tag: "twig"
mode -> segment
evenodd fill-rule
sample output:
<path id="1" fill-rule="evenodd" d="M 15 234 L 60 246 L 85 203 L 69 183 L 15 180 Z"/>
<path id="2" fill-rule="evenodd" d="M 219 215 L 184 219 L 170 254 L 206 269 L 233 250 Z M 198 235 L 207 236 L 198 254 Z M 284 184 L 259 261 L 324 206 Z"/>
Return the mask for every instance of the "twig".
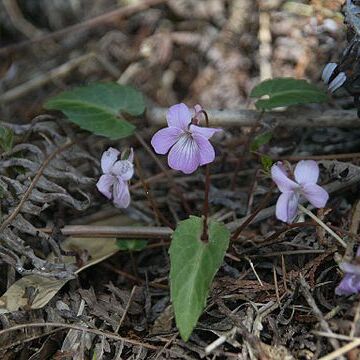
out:
<path id="1" fill-rule="evenodd" d="M 236 241 L 241 233 L 257 216 L 261 211 L 266 210 L 264 208 L 269 201 L 272 195 L 271 190 L 270 190 L 259 206 L 253 213 L 248 216 L 246 216 L 244 220 L 238 227 L 235 231 L 231 238 L 232 241 Z"/>
<path id="2" fill-rule="evenodd" d="M 304 107 L 300 111 L 291 109 L 284 111 L 276 111 L 266 112 L 263 117 L 262 122 L 273 124 L 286 127 L 339 127 L 358 128 L 360 125 L 360 120 L 357 116 L 356 111 L 350 110 L 311 110 Z M 213 126 L 230 127 L 255 126 L 260 112 L 254 110 L 241 109 L 237 110 L 214 110 L 208 110 L 208 114 L 211 119 Z M 166 125 L 165 116 L 167 109 L 165 108 L 154 107 L 148 109 L 147 114 L 150 124 L 159 127 Z"/>
<path id="3" fill-rule="evenodd" d="M 357 234 L 359 229 L 360 221 L 360 200 L 357 200 L 354 205 L 352 214 L 351 219 L 350 232 L 353 233 Z"/>
<path id="4" fill-rule="evenodd" d="M 1 350 L 5 350 L 10 348 L 14 348 L 17 346 L 22 345 L 22 347 L 25 343 L 34 341 L 43 337 L 51 335 L 57 332 L 59 330 L 57 329 L 53 329 L 53 330 L 36 335 L 23 339 L 21 339 L 15 342 L 7 344 L 4 346 L 0 346 Z"/>
<path id="5" fill-rule="evenodd" d="M 71 324 L 52 322 L 46 322 L 44 323 L 31 323 L 16 325 L 9 328 L 3 329 L 5 330 L 0 330 L 0 337 L 4 336 L 7 333 L 15 331 L 29 328 L 40 327 L 58 327 L 58 330 L 71 329 L 90 333 L 101 336 L 105 336 L 107 338 L 131 344 L 136 346 L 140 346 L 152 350 L 157 350 L 158 347 L 132 339 L 122 337 L 116 334 L 98 330 L 99 329 L 88 328 L 81 326 Z"/>
<path id="6" fill-rule="evenodd" d="M 351 326 L 350 337 L 354 338 L 356 331 L 357 333 L 357 328 L 359 324 L 360 316 L 360 302 L 358 302 L 356 306 L 354 319 L 353 320 Z"/>
<path id="7" fill-rule="evenodd" d="M 331 235 L 345 248 L 347 248 L 347 244 L 331 229 L 321 220 L 310 211 L 300 204 L 298 206 L 300 210 L 310 217 L 316 222 Z"/>
<path id="8" fill-rule="evenodd" d="M 220 346 L 224 343 L 230 339 L 234 337 L 237 332 L 237 328 L 235 327 L 234 327 L 229 331 L 227 332 L 222 335 L 217 339 L 210 344 L 205 348 L 205 352 L 207 355 L 211 353 Z"/>
<path id="9" fill-rule="evenodd" d="M 263 328 L 262 323 L 264 318 L 270 314 L 275 310 L 279 308 L 280 304 L 278 302 L 270 301 L 269 302 L 263 305 L 257 312 L 257 314 L 253 324 L 252 325 L 253 332 L 256 337 L 260 338 L 260 329 L 262 329 Z"/>
<path id="10" fill-rule="evenodd" d="M 63 145 L 59 147 L 48 156 L 42 164 L 37 173 L 33 179 L 30 185 L 24 194 L 21 200 L 18 205 L 15 209 L 3 222 L 0 227 L 0 233 L 12 222 L 19 213 L 21 211 L 22 207 L 30 195 L 43 173 L 45 169 L 54 158 L 60 153 L 66 149 L 74 144 L 75 141 L 67 140 Z"/>
<path id="11" fill-rule="evenodd" d="M 326 332 L 330 334 L 332 334 L 332 332 L 322 313 L 318 307 L 313 297 L 310 292 L 309 287 L 309 286 L 306 281 L 302 274 L 300 274 L 300 287 L 303 294 L 308 304 L 311 308 L 314 314 L 318 319 L 320 323 L 321 328 Z M 332 338 L 329 340 L 334 349 L 338 349 L 339 348 L 339 344 L 337 340 Z"/>
<path id="12" fill-rule="evenodd" d="M 360 338 L 357 338 L 350 343 L 344 346 L 325 356 L 320 358 L 319 360 L 329 360 L 340 359 L 342 355 L 343 355 L 355 348 L 359 346 L 360 346 Z"/>
<path id="13" fill-rule="evenodd" d="M 146 281 L 140 278 L 118 269 L 111 265 L 107 263 L 103 262 L 101 265 L 106 268 L 121 276 L 125 277 L 125 278 L 134 282 L 138 284 L 145 285 Z M 168 286 L 166 285 L 160 284 L 153 281 L 148 283 L 149 286 L 155 288 L 160 289 L 164 289 L 168 290 Z M 163 246 L 163 243 L 158 245 Z"/>
<path id="14" fill-rule="evenodd" d="M 21 50 L 36 43 L 51 39 L 55 39 L 70 34 L 78 33 L 91 28 L 97 27 L 104 24 L 109 24 L 113 22 L 117 21 L 122 18 L 130 16 L 140 11 L 142 11 L 150 7 L 162 4 L 167 2 L 167 0 L 144 0 L 134 4 L 128 5 L 104 14 L 100 15 L 96 17 L 71 26 L 65 28 L 58 31 L 43 35 L 35 38 L 29 41 L 25 41 L 8 46 L 0 49 L 0 55 L 8 55 L 15 51 Z"/>
<path id="15" fill-rule="evenodd" d="M 310 254 L 322 254 L 327 252 L 324 250 L 318 250 L 314 249 L 308 250 L 303 249 L 305 250 L 292 250 L 275 252 L 262 254 L 248 255 L 249 258 L 258 258 L 273 257 L 287 255 L 291 255 Z"/>
<path id="16" fill-rule="evenodd" d="M 344 165 L 343 168 L 349 170 L 351 174 L 349 177 L 341 180 L 336 180 L 329 184 L 323 186 L 329 194 L 330 194 L 360 182 L 360 167 L 351 164 L 331 161 L 324 160 L 326 161 L 321 161 L 318 163 L 329 169 L 336 163 L 340 169 L 340 165 Z M 271 206 L 260 211 L 257 214 L 251 221 L 253 224 L 263 220 L 271 216 L 275 213 L 275 206 Z M 253 215 L 250 215 L 234 221 L 227 224 L 227 227 L 232 231 L 234 231 L 241 226 L 249 221 L 249 218 Z M 307 201 L 304 199 L 300 199 L 301 205 Z"/>
<path id="17" fill-rule="evenodd" d="M 334 333 L 329 333 L 321 331 L 313 330 L 312 333 L 316 335 L 325 337 L 330 338 L 332 338 L 344 341 L 352 341 L 358 339 L 360 339 L 359 337 L 353 337 L 346 335 Z"/>
<path id="18" fill-rule="evenodd" d="M 86 225 L 68 225 L 61 229 L 62 234 L 66 236 L 83 237 L 97 237 L 127 239 L 169 239 L 173 231 L 168 227 L 134 226 L 108 226 Z M 48 233 L 52 231 L 50 228 L 43 228 L 38 230 Z"/>
<path id="19" fill-rule="evenodd" d="M 165 344 L 162 348 L 157 354 L 154 360 L 158 360 L 161 355 L 164 351 L 165 350 L 167 349 L 176 338 L 178 336 L 178 332 L 174 334 Z"/>
<path id="20" fill-rule="evenodd" d="M 261 10 L 259 13 L 259 25 L 258 38 L 260 43 L 259 48 L 259 57 L 260 79 L 261 81 L 272 78 L 271 55 L 271 45 L 272 39 L 270 27 L 271 27 L 271 19 L 270 15 L 267 11 Z"/>
<path id="21" fill-rule="evenodd" d="M 3 0 L 2 2 L 8 14 L 10 19 L 13 24 L 22 34 L 31 39 L 35 36 L 40 35 L 42 32 L 31 23 L 25 19 L 18 5 L 17 0 Z"/>
<path id="22" fill-rule="evenodd" d="M 341 154 L 330 154 L 314 155 L 310 155 L 306 156 L 302 155 L 296 156 L 297 155 L 291 156 L 275 156 L 271 158 L 275 161 L 280 160 L 294 161 L 307 160 L 340 160 L 353 159 L 360 158 L 360 153 L 345 153 Z"/>
<path id="23" fill-rule="evenodd" d="M 277 278 L 276 268 L 274 264 L 274 262 L 272 266 L 273 268 L 273 274 L 275 290 L 277 301 L 277 303 L 280 307 L 281 302 L 280 301 L 279 290 Z"/>
<path id="24" fill-rule="evenodd" d="M 254 267 L 253 263 L 250 258 L 246 257 L 246 259 L 249 263 L 250 266 L 252 270 L 255 275 L 255 276 L 261 287 L 263 287 L 264 286 L 257 272 L 256 273 L 255 265 Z"/>
<path id="25" fill-rule="evenodd" d="M 54 80 L 55 79 L 63 77 L 69 74 L 73 70 L 83 63 L 93 58 L 97 60 L 97 56 L 93 53 L 89 53 L 70 60 L 67 62 L 51 70 L 44 74 L 42 74 L 22 84 L 11 89 L 5 93 L 0 97 L 0 104 L 4 104 L 15 100 Z"/>
<path id="26" fill-rule="evenodd" d="M 115 331 L 115 333 L 119 333 L 118 332 L 122 325 L 123 321 L 124 321 L 129 309 L 133 298 L 137 287 L 136 288 L 136 284 L 134 287 L 133 285 L 133 287 L 128 300 L 125 308 L 121 318 L 117 327 Z"/>

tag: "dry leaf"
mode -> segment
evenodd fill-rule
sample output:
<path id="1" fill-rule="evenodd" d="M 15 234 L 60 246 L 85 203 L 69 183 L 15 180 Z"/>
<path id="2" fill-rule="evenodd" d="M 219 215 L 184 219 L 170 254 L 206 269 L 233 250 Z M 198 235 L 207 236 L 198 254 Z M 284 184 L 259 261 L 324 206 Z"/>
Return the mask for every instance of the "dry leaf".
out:
<path id="1" fill-rule="evenodd" d="M 30 275 L 22 278 L 15 282 L 0 298 L 0 314 L 4 314 L 22 309 L 38 309 L 44 307 L 56 294 L 64 285 L 69 279 L 57 279 L 47 278 L 36 275 Z M 114 254 L 119 250 L 116 244 L 116 238 L 67 238 L 62 247 L 66 250 L 79 251 L 77 252 L 86 251 L 88 255 L 84 263 L 76 272 L 77 273 L 106 259 Z M 128 225 L 133 221 L 124 215 L 120 215 L 103 221 L 94 223 L 94 225 Z M 64 263 L 75 263 L 75 257 L 67 256 L 63 258 Z"/>

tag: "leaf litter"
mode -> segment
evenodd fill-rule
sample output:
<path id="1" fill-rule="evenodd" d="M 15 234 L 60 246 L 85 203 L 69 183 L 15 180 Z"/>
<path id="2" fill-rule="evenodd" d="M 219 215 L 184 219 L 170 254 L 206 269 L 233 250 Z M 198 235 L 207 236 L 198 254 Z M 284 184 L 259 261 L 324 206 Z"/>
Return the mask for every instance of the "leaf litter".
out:
<path id="1" fill-rule="evenodd" d="M 92 33 L 82 33 L 45 44 L 34 42 L 33 48 L 19 51 L 10 64 L 1 61 L 1 90 L 5 93 L 67 62 L 68 58 L 96 51 L 101 61 L 90 60 L 71 70 L 62 78 L 53 78 L 1 107 L 0 112 L 5 127 L 14 130 L 14 144 L 7 147 L 0 157 L 1 221 L 12 215 L 45 160 L 70 138 L 75 142 L 51 160 L 9 227 L 0 233 L 1 275 L 0 321 L 3 331 L 19 324 L 37 323 L 44 326 L 0 334 L 0 353 L 7 358 L 37 358 L 158 359 L 239 358 L 309 359 L 324 356 L 347 344 L 340 336 L 359 337 L 359 303 L 357 297 L 343 298 L 335 296 L 334 289 L 342 278 L 335 261 L 344 254 L 328 235 L 323 233 L 308 219 L 293 227 L 286 228 L 274 219 L 273 210 L 244 230 L 229 249 L 211 290 L 207 307 L 188 343 L 184 343 L 177 335 L 170 303 L 167 277 L 170 268 L 166 240 L 148 240 L 146 249 L 139 251 L 119 250 L 116 238 L 65 238 L 60 230 L 64 225 L 100 223 L 110 225 L 158 225 L 138 178 L 133 191 L 133 203 L 125 213 L 109 207 L 93 188 L 99 176 L 99 154 L 108 147 L 119 144 L 89 135 L 58 116 L 41 115 L 31 120 L 51 94 L 55 95 L 61 89 L 81 85 L 87 80 L 115 80 L 138 87 L 152 102 L 166 107 L 180 100 L 213 108 L 237 109 L 245 106 L 251 90 L 259 80 L 259 10 L 270 15 L 271 53 L 269 60 L 273 76 L 296 76 L 317 82 L 327 61 L 338 58 L 345 42 L 339 1 L 286 1 L 259 1 L 259 8 L 251 1 L 209 1 L 198 6 L 195 0 L 181 0 L 143 10 L 116 24 L 112 30 L 97 29 Z M 271 130 L 274 136 L 257 150 L 267 149 L 272 159 L 319 156 L 323 183 L 331 188 L 330 212 L 320 215 L 339 232 L 348 244 L 357 244 L 359 239 L 354 232 L 358 225 L 359 129 L 277 129 L 262 121 L 254 135 Z M 258 177 L 259 162 L 255 154 L 249 155 L 246 145 L 250 129 L 235 127 L 215 140 L 215 144 L 220 160 L 212 167 L 213 214 L 230 225 L 257 209 L 271 182 Z M 180 187 L 195 214 L 201 214 L 203 179 L 201 172 L 190 178 L 171 173 L 178 188 L 162 174 L 135 139 L 123 139 L 120 145 L 137 147 L 145 179 L 156 178 L 149 183 L 158 205 L 172 223 L 187 217 L 177 193 Z M 54 31 L 85 19 L 81 7 L 71 6 L 69 1 L 56 6 L 58 17 L 54 17 L 55 7 L 30 1 L 20 6 L 34 26 Z M 80 3 L 89 9 L 89 17 L 108 11 L 116 3 L 110 1 Z M 1 7 L 0 22 L 13 37 L 0 42 L 22 39 Z M 352 105 L 349 97 L 340 92 L 333 107 L 347 109 Z M 238 172 L 235 190 L 230 190 L 234 166 L 242 155 L 245 159 Z M 45 327 L 47 322 L 79 325 L 84 330 Z M 225 341 L 206 356 L 205 348 L 223 335 Z M 148 141 L 151 131 L 140 121 L 137 126 L 142 137 Z M 350 353 L 355 359 L 359 352 L 355 347 Z M 122 336 L 122 340 L 109 337 L 109 333 Z M 269 208 L 276 201 L 275 194 L 270 200 Z M 95 329 L 101 331 L 102 335 L 89 332 Z M 45 16 L 35 15 L 40 9 Z"/>

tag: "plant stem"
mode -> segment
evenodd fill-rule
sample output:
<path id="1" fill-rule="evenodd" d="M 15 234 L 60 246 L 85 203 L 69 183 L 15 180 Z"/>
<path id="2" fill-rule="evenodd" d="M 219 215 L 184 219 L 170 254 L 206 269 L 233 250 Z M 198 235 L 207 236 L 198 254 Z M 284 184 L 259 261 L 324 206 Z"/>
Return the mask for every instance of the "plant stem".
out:
<path id="1" fill-rule="evenodd" d="M 205 187 L 204 202 L 203 211 L 204 221 L 203 228 L 202 241 L 207 242 L 208 242 L 208 224 L 209 204 L 209 199 L 210 179 L 210 171 L 208 163 L 205 168 Z"/>
<path id="2" fill-rule="evenodd" d="M 322 227 L 331 235 L 345 248 L 347 248 L 347 244 L 331 229 L 321 220 L 310 211 L 300 204 L 298 204 L 298 208 L 304 213 L 310 217 Z"/>
<path id="3" fill-rule="evenodd" d="M 173 229 L 174 228 L 172 224 L 166 219 L 160 211 L 155 200 L 154 199 L 151 193 L 148 185 L 143 175 L 140 163 L 137 157 L 135 155 L 134 160 L 135 158 L 135 163 L 138 173 L 141 182 L 142 182 L 145 193 L 145 195 L 149 202 L 154 212 L 155 218 L 157 223 L 160 224 L 161 222 L 167 226 L 168 226 Z"/>
<path id="4" fill-rule="evenodd" d="M 209 164 L 206 164 L 205 169 L 205 184 L 204 195 L 203 216 L 204 216 L 203 231 L 201 239 L 205 242 L 208 242 L 208 226 L 209 204 L 209 199 L 210 181 L 211 183 L 210 174 L 210 168 Z M 206 127 L 209 127 L 209 119 L 207 114 L 206 111 L 202 110 L 200 111 L 204 114 L 206 121 Z"/>

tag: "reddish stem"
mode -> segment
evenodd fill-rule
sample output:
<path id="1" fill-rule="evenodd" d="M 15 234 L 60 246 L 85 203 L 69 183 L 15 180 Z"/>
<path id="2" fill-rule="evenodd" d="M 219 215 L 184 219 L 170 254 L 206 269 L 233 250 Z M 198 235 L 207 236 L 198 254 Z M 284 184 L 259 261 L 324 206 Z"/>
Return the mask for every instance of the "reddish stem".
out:
<path id="1" fill-rule="evenodd" d="M 209 203 L 209 194 L 211 178 L 210 177 L 210 168 L 209 164 L 206 164 L 205 171 L 205 188 L 203 212 L 204 219 L 203 226 L 203 232 L 201 237 L 201 241 L 208 242 L 209 238 L 208 237 L 208 225 Z M 206 127 L 209 127 L 209 121 L 208 114 L 203 110 L 199 111 L 204 114 L 206 121 Z"/>

